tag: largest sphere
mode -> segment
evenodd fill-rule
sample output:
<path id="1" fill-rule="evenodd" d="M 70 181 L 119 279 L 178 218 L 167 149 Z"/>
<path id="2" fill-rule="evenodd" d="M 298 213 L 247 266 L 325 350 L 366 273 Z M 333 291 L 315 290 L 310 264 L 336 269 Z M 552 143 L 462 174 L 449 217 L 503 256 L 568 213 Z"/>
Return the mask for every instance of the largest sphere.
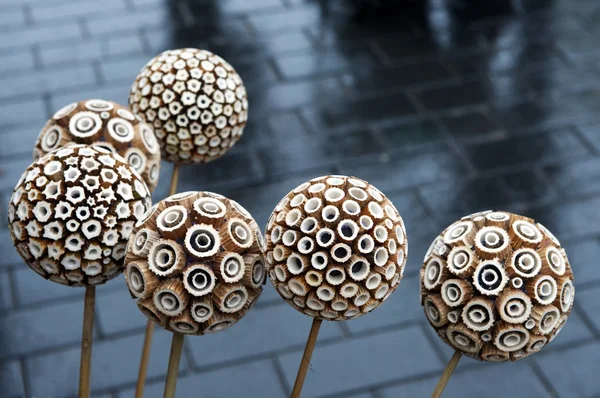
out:
<path id="1" fill-rule="evenodd" d="M 103 148 L 80 145 L 74 145 L 46 154 L 28 167 L 15 187 L 8 209 L 10 233 L 17 250 L 32 269 L 43 277 L 62 284 L 77 286 L 97 285 L 115 277 L 122 271 L 127 241 L 136 221 L 142 217 L 150 206 L 150 194 L 144 180 L 125 159 Z"/>

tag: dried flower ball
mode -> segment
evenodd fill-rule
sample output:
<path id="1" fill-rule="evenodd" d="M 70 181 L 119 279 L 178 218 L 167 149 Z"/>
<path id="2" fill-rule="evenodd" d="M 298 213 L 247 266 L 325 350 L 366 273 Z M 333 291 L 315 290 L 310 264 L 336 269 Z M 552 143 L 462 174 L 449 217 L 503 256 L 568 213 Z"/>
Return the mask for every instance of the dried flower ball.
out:
<path id="1" fill-rule="evenodd" d="M 102 148 L 83 145 L 72 145 L 44 155 L 27 168 L 16 185 L 9 204 L 8 215 L 10 235 L 17 250 L 31 268 L 43 277 L 62 284 L 76 286 L 99 285 L 117 276 L 122 270 L 127 242 L 137 220 L 141 218 L 151 206 L 150 193 L 144 181 L 134 168 L 120 156 Z"/>
<path id="2" fill-rule="evenodd" d="M 160 148 L 151 127 L 133 114 L 129 109 L 113 102 L 97 99 L 93 99 L 70 104 L 57 111 L 42 129 L 36 142 L 34 152 L 34 160 L 54 150 L 73 144 L 85 144 L 99 146 L 118 154 L 127 160 L 132 167 L 142 176 L 151 192 L 156 188 L 158 182 L 160 169 Z"/>
<path id="3" fill-rule="evenodd" d="M 131 88 L 129 102 L 133 112 L 149 123 L 153 125 L 162 150 L 163 158 L 171 162 L 185 164 L 209 162 L 222 156 L 240 139 L 248 117 L 248 102 L 245 87 L 240 77 L 229 63 L 209 51 L 189 48 L 165 51 L 150 61 L 139 73 Z"/>
<path id="4" fill-rule="evenodd" d="M 342 176 L 325 176 L 313 179 L 298 186 L 281 200 L 271 215 L 266 229 L 267 247 L 267 260 L 270 279 L 281 296 L 298 311 L 316 318 L 328 320 L 342 320 L 354 318 L 374 310 L 395 290 L 402 278 L 407 256 L 407 244 L 405 227 L 401 217 L 391 201 L 371 184 L 357 178 Z"/>
<path id="5" fill-rule="evenodd" d="M 564 250 L 555 236 L 542 225 L 529 218 L 506 212 L 487 211 L 467 216 L 449 226 L 434 241 L 426 254 L 421 272 L 421 301 L 428 319 L 439 335 L 450 346 L 475 359 L 493 362 L 514 361 L 537 352 L 555 337 L 564 325 L 573 306 L 574 296 L 573 274 Z"/>
<path id="6" fill-rule="evenodd" d="M 266 278 L 266 270 L 263 257 L 264 243 L 260 230 L 251 215 L 236 202 L 220 195 L 208 192 L 188 192 L 174 195 L 158 203 L 136 227 L 130 239 L 127 252 L 125 277 L 128 287 L 140 310 L 152 321 L 173 332 L 195 335 L 217 332 L 231 326 L 244 316 L 257 301 Z"/>

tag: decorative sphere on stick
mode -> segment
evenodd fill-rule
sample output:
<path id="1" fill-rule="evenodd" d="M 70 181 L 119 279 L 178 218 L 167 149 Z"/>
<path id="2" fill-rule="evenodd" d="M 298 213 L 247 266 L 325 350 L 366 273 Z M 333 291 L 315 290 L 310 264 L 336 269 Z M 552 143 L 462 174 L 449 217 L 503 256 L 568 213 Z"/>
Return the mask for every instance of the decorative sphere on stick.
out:
<path id="1" fill-rule="evenodd" d="M 241 137 L 248 115 L 248 103 L 245 87 L 240 77 L 229 63 L 209 51 L 189 48 L 165 51 L 154 58 L 140 71 L 131 88 L 129 103 L 133 112 L 153 126 L 163 152 L 163 158 L 171 162 L 185 164 L 209 162 L 220 157 L 232 147 Z"/>
<path id="2" fill-rule="evenodd" d="M 158 203 L 136 227 L 130 239 L 127 252 L 125 277 L 129 289 L 141 311 L 151 320 L 170 331 L 186 334 L 199 335 L 220 331 L 231 326 L 241 319 L 256 302 L 262 290 L 267 275 L 263 257 L 264 242 L 260 230 L 251 215 L 236 202 L 220 195 L 208 192 L 187 192 L 174 195 Z"/>
<path id="3" fill-rule="evenodd" d="M 319 319 L 332 320 L 342 320 L 354 318 L 374 310 L 395 290 L 402 278 L 407 256 L 407 244 L 405 227 L 402 218 L 390 200 L 372 185 L 357 178 L 342 176 L 324 176 L 303 183 L 283 198 L 272 213 L 266 229 L 267 247 L 267 260 L 270 279 L 281 296 L 298 311 Z"/>
<path id="4" fill-rule="evenodd" d="M 157 187 L 160 169 L 160 148 L 151 126 L 142 121 L 127 108 L 113 102 L 97 99 L 92 99 L 69 104 L 65 106 L 55 113 L 42 129 L 36 142 L 34 152 L 34 160 L 54 150 L 73 144 L 84 144 L 100 146 L 122 156 L 142 176 L 151 192 Z"/>
<path id="5" fill-rule="evenodd" d="M 539 351 L 556 336 L 564 325 L 573 306 L 574 296 L 573 274 L 565 252 L 556 237 L 542 225 L 529 218 L 506 212 L 488 211 L 467 216 L 449 226 L 434 241 L 426 254 L 421 272 L 421 301 L 428 319 L 439 335 L 446 343 L 470 357 L 490 362 L 514 361 Z"/>
<path id="6" fill-rule="evenodd" d="M 137 220 L 141 218 L 150 207 L 150 193 L 144 181 L 133 167 L 121 157 L 102 148 L 83 145 L 73 145 L 50 153 L 40 158 L 27 168 L 16 185 L 9 204 L 8 215 L 10 233 L 15 246 L 28 265 L 43 277 L 65 285 L 80 286 L 99 285 L 117 276 L 122 270 L 127 242 Z"/>

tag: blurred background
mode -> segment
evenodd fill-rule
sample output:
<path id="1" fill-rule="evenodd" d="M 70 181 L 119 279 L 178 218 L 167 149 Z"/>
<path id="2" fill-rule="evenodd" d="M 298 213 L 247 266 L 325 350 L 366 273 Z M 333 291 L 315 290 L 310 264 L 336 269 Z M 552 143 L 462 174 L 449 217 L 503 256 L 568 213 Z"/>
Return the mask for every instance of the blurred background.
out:
<path id="1" fill-rule="evenodd" d="M 214 0 L 0 0 L 0 353 L 0 396 L 5 397 L 70 397 L 76 395 L 84 292 L 45 281 L 24 265 L 11 244 L 6 224 L 6 204 L 21 173 L 30 163 L 34 141 L 47 118 L 66 103 L 100 97 L 126 105 L 129 87 L 140 68 L 152 57 L 165 49 L 190 46 L 212 50 L 233 64 L 249 89 L 250 119 L 242 139 L 228 155 L 210 164 L 182 168 L 179 190 L 212 190 L 242 202 L 262 226 L 280 197 L 306 179 L 330 173 L 355 175 L 371 182 L 390 197 L 406 221 L 410 249 L 405 277 L 395 294 L 374 313 L 346 323 L 324 323 L 303 392 L 305 397 L 344 397 L 369 398 L 429 396 L 452 353 L 430 329 L 418 301 L 418 270 L 427 247 L 439 231 L 460 216 L 489 208 L 522 213 L 545 224 L 564 244 L 575 272 L 577 293 L 574 310 L 560 336 L 540 353 L 515 363 L 489 365 L 463 358 L 444 396 L 600 397 L 600 265 L 600 69 L 600 3 L 596 0 L 398 0 L 392 1 Z M 288 397 L 312 320 L 289 308 L 268 283 L 255 309 L 233 328 L 214 335 L 186 339 L 177 393 L 178 397 Z M 145 324 L 121 277 L 98 288 L 92 375 L 94 398 L 132 398 Z M 161 397 L 170 343 L 168 333 L 156 332 L 150 365 L 146 397 Z M 161 183 L 154 196 L 156 202 L 167 195 L 171 166 L 163 162 Z"/>

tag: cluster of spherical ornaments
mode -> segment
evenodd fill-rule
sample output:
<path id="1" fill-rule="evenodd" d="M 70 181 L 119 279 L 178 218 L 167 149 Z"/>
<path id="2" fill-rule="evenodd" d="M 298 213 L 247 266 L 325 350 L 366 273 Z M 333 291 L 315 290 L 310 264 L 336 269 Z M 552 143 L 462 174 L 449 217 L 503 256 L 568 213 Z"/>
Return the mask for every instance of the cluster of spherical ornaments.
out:
<path id="1" fill-rule="evenodd" d="M 240 77 L 229 63 L 209 51 L 188 48 L 177 50 L 168 50 L 149 61 L 139 73 L 132 86 L 129 101 L 132 111 L 153 125 L 165 159 L 175 163 L 189 164 L 209 162 L 223 155 L 240 139 L 248 117 L 248 104 L 245 87 Z"/>
<path id="2" fill-rule="evenodd" d="M 421 300 L 428 320 L 444 341 L 464 354 L 477 359 L 495 362 L 520 359 L 540 350 L 557 335 L 565 323 L 573 305 L 574 297 L 573 275 L 565 252 L 556 238 L 542 225 L 531 219 L 510 213 L 487 211 L 465 217 L 451 225 L 433 242 L 425 257 L 421 275 Z"/>
<path id="3" fill-rule="evenodd" d="M 297 187 L 281 200 L 269 219 L 266 232 L 267 246 L 267 260 L 270 279 L 281 296 L 298 311 L 319 319 L 332 320 L 342 320 L 354 318 L 369 312 L 379 306 L 396 288 L 402 278 L 407 256 L 407 244 L 405 227 L 402 219 L 393 204 L 375 187 L 360 179 L 343 176 L 326 176 L 313 179 Z"/>
<path id="4" fill-rule="evenodd" d="M 160 148 L 151 127 L 133 114 L 130 110 L 113 102 L 97 99 L 93 99 L 70 104 L 57 111 L 41 130 L 34 149 L 34 160 L 54 150 L 74 144 L 85 144 L 99 146 L 119 155 L 128 161 L 131 166 L 142 176 L 152 193 L 158 182 L 160 167 Z"/>
<path id="5" fill-rule="evenodd" d="M 17 250 L 31 268 L 43 277 L 65 285 L 81 286 L 98 285 L 116 276 L 122 271 L 127 242 L 137 220 L 141 219 L 150 207 L 150 193 L 144 181 L 134 168 L 121 157 L 102 148 L 82 145 L 73 145 L 44 155 L 28 167 L 16 185 L 9 204 L 8 215 L 10 233 Z"/>
<path id="6" fill-rule="evenodd" d="M 230 327 L 243 317 L 256 302 L 261 292 L 266 276 L 263 253 L 264 243 L 260 230 L 251 215 L 236 202 L 220 195 L 208 192 L 189 192 L 174 195 L 158 203 L 137 225 L 130 239 L 127 251 L 125 276 L 128 287 L 140 310 L 151 320 L 170 331 L 194 335 L 216 332 Z"/>

